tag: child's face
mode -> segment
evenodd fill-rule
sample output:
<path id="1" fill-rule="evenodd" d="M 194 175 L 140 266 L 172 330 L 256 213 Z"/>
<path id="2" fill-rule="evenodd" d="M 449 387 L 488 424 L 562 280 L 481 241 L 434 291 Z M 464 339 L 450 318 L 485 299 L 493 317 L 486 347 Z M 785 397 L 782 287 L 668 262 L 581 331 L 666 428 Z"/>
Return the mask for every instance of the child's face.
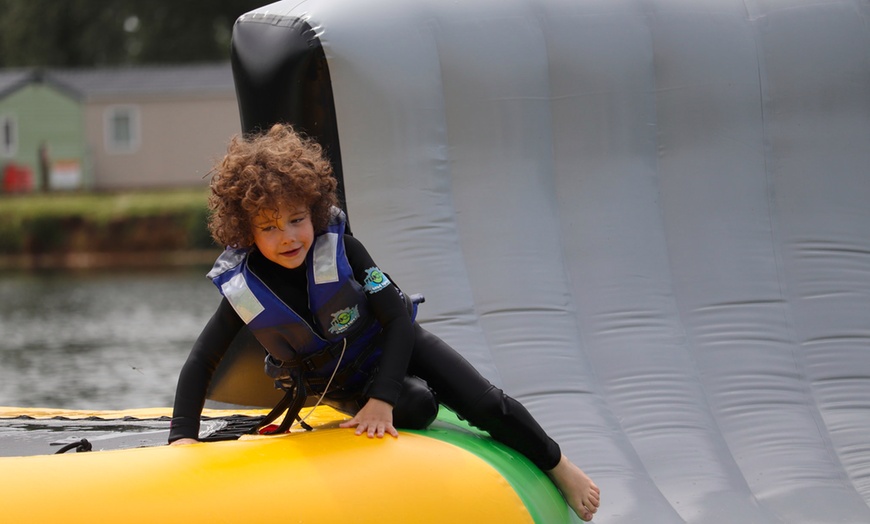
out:
<path id="1" fill-rule="evenodd" d="M 260 214 L 254 217 L 252 221 L 254 242 L 261 253 L 269 260 L 286 268 L 293 269 L 299 267 L 305 262 L 306 256 L 314 240 L 314 232 L 309 211 L 305 206 L 281 205 L 276 216 L 273 210 L 261 210 Z"/>

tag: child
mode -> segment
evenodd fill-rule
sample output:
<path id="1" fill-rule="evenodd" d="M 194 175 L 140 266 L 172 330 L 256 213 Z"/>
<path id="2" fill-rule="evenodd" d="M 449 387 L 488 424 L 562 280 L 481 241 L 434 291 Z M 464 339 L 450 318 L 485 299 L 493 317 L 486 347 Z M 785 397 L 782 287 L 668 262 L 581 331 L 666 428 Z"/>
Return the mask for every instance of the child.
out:
<path id="1" fill-rule="evenodd" d="M 433 421 L 440 402 L 489 435 L 523 454 L 550 476 L 579 517 L 589 521 L 599 506 L 599 489 L 577 466 L 570 462 L 523 406 L 484 379 L 462 356 L 414 321 L 415 307 L 377 266 L 360 241 L 344 232 L 344 216 L 336 206 L 336 181 L 320 146 L 285 125 L 275 125 L 267 132 L 245 140 L 235 137 L 213 172 L 209 205 L 212 212 L 209 227 L 216 241 L 229 247 L 218 259 L 209 275 L 225 297 L 197 340 L 179 378 L 169 441 L 173 444 L 195 443 L 206 392 L 213 373 L 237 333 L 246 325 L 268 352 L 268 367 L 283 373 L 298 387 L 353 417 L 339 425 L 355 429 L 357 435 L 398 437 L 397 427 L 421 429 Z"/>

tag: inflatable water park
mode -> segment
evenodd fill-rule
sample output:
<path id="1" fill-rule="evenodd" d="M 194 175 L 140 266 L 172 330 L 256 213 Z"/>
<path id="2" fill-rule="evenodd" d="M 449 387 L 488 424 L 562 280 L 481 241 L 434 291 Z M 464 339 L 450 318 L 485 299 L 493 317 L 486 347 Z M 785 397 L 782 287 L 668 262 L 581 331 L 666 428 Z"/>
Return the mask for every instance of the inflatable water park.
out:
<path id="1" fill-rule="evenodd" d="M 350 226 L 406 289 L 426 294 L 418 320 L 464 354 L 483 374 L 521 402 L 602 489 L 602 504 L 593 521 L 611 524 L 870 523 L 870 60 L 870 3 L 858 0 L 710 0 L 706 1 L 416 0 L 286 0 L 240 16 L 233 30 L 232 61 L 243 133 L 287 121 L 322 142 L 334 164 Z M 34 408 L 3 408 L 0 417 L 15 424 L 75 424 L 84 419 L 137 426 L 139 435 L 110 451 L 97 438 L 90 453 L 76 431 L 54 432 L 48 452 L 0 458 L 4 520 L 243 522 L 271 518 L 295 522 L 577 522 L 545 475 L 444 410 L 430 429 L 402 433 L 398 439 L 364 439 L 336 427 L 337 415 L 319 406 L 309 420 L 314 430 L 169 447 L 151 437 L 166 431 L 165 408 L 145 413 L 60 413 Z M 276 392 L 253 384 L 263 362 L 250 364 L 242 342 L 232 364 L 213 384 L 211 398 L 254 407 Z M 218 433 L 259 411 L 207 414 L 204 427 Z M 360 469 L 378 483 L 359 480 Z"/>

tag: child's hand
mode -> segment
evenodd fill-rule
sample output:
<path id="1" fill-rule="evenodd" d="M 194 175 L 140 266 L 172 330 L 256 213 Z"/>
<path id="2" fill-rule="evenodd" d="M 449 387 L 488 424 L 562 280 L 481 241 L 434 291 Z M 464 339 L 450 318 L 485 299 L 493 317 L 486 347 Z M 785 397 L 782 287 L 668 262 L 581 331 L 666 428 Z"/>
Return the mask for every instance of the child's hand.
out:
<path id="1" fill-rule="evenodd" d="M 194 439 L 188 438 L 181 438 L 170 443 L 170 445 L 185 445 L 197 443 L 200 441 Z"/>
<path id="2" fill-rule="evenodd" d="M 366 432 L 369 438 L 377 437 L 382 438 L 386 432 L 394 437 L 398 437 L 398 433 L 393 424 L 392 412 L 393 408 L 389 403 L 375 398 L 370 398 L 362 408 L 351 420 L 341 423 L 340 427 L 345 428 L 356 427 L 355 435 L 360 435 Z"/>

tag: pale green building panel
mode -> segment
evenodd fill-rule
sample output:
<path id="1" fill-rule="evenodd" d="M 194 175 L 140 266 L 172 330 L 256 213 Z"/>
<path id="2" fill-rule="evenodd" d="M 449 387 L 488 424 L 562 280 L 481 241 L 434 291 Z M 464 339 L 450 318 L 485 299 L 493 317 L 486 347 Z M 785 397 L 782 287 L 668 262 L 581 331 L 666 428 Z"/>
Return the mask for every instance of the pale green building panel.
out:
<path id="1" fill-rule="evenodd" d="M 44 143 L 47 147 L 48 159 L 53 168 L 58 166 L 70 173 L 78 165 L 78 176 L 68 174 L 65 179 L 67 186 L 87 187 L 90 179 L 87 158 L 87 152 L 83 124 L 83 107 L 77 98 L 73 95 L 46 83 L 35 83 L 23 87 L 0 100 L 0 115 L 13 117 L 16 123 L 18 146 L 14 156 L 3 158 L 2 163 L 11 161 L 28 167 L 33 174 L 35 187 L 40 188 L 40 148 Z"/>

